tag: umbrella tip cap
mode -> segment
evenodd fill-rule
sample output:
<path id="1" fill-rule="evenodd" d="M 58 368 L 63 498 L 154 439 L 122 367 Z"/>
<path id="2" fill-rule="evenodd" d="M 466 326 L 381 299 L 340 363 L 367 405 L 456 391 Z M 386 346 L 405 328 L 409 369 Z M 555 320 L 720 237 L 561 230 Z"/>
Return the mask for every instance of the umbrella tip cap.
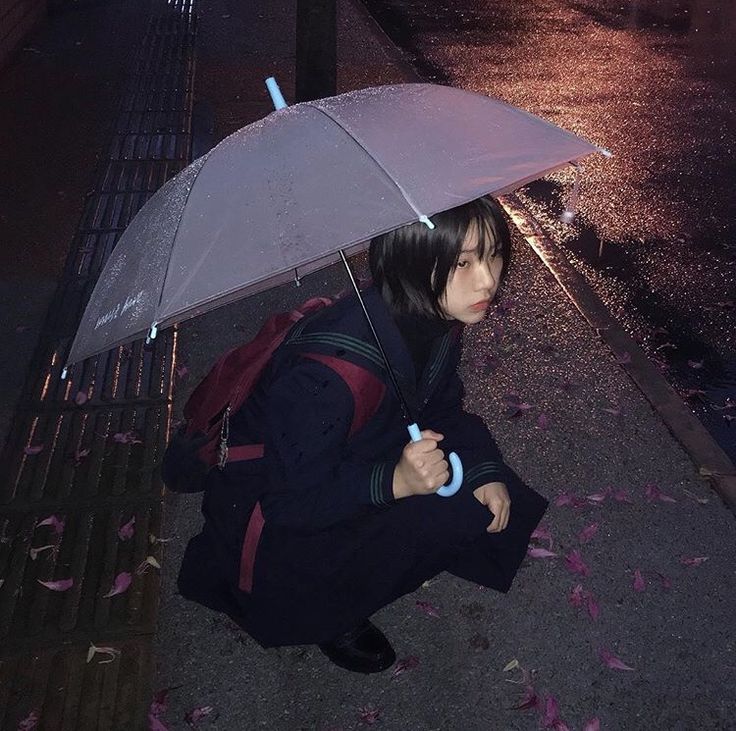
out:
<path id="1" fill-rule="evenodd" d="M 419 222 L 420 222 L 424 224 L 431 230 L 435 229 L 435 224 L 431 221 L 429 217 L 425 215 L 421 215 L 419 218 Z"/>

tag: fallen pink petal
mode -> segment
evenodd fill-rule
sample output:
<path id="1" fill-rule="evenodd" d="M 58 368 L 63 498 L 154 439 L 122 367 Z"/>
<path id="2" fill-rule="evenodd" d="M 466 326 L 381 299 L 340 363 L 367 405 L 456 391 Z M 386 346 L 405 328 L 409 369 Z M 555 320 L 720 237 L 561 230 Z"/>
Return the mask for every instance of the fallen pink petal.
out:
<path id="1" fill-rule="evenodd" d="M 109 592 L 103 595 L 104 598 L 109 598 L 123 593 L 128 589 L 132 582 L 132 575 L 128 572 L 122 572 L 116 576 L 112 587 Z"/>
<path id="2" fill-rule="evenodd" d="M 670 590 L 672 586 L 671 580 L 663 574 L 659 572 L 655 572 L 655 574 L 658 578 L 660 582 L 663 589 L 666 590 Z"/>
<path id="3" fill-rule="evenodd" d="M 118 535 L 121 540 L 128 540 L 133 537 L 135 530 L 135 525 L 136 519 L 134 515 L 130 520 L 118 529 Z"/>
<path id="4" fill-rule="evenodd" d="M 149 712 L 148 716 L 149 728 L 148 726 L 149 731 L 170 731 L 167 725 L 162 721 L 155 715 Z"/>
<path id="5" fill-rule="evenodd" d="M 80 406 L 84 404 L 88 401 L 88 394 L 82 391 L 79 391 L 76 395 L 74 400 L 76 404 Z"/>
<path id="6" fill-rule="evenodd" d="M 622 410 L 620 406 L 613 405 L 609 407 L 602 407 L 601 410 L 614 416 L 621 416 Z"/>
<path id="7" fill-rule="evenodd" d="M 565 558 L 566 567 L 572 572 L 584 576 L 589 576 L 591 572 L 589 567 L 585 563 L 577 550 L 572 550 Z"/>
<path id="8" fill-rule="evenodd" d="M 65 519 L 62 519 L 55 515 L 52 515 L 37 523 L 35 527 L 47 526 L 51 526 L 56 534 L 59 535 L 63 534 L 65 527 Z"/>
<path id="9" fill-rule="evenodd" d="M 582 584 L 577 584 L 571 591 L 568 600 L 571 605 L 578 608 L 583 606 L 586 597 L 586 593 L 583 589 Z"/>
<path id="10" fill-rule="evenodd" d="M 38 445 L 30 445 L 24 448 L 24 454 L 31 456 L 39 454 L 44 448 L 44 444 Z"/>
<path id="11" fill-rule="evenodd" d="M 645 495 L 648 501 L 653 502 L 657 501 L 675 503 L 677 500 L 668 495 L 664 494 L 656 484 L 652 483 L 647 483 L 645 486 Z"/>
<path id="12" fill-rule="evenodd" d="M 613 491 L 612 495 L 615 501 L 620 502 L 633 503 L 633 501 L 629 494 L 628 490 L 621 488 Z"/>
<path id="13" fill-rule="evenodd" d="M 366 706 L 358 709 L 361 723 L 368 725 L 372 725 L 378 722 L 380 715 L 380 710 L 376 709 L 371 706 Z"/>
<path id="14" fill-rule="evenodd" d="M 25 718 L 20 721 L 17 727 L 18 731 L 33 731 L 37 726 L 40 719 L 39 712 L 34 710 L 29 713 Z"/>
<path id="15" fill-rule="evenodd" d="M 531 540 L 544 540 L 548 541 L 548 548 L 551 549 L 553 537 L 549 529 L 546 525 L 539 525 L 534 531 L 531 536 Z"/>
<path id="16" fill-rule="evenodd" d="M 590 502 L 597 503 L 601 503 L 605 501 L 609 495 L 608 491 L 602 491 L 602 492 L 590 494 L 586 495 L 586 499 Z"/>
<path id="17" fill-rule="evenodd" d="M 687 557 L 681 558 L 681 564 L 688 566 L 698 566 L 702 564 L 710 558 L 706 556 L 702 556 L 700 557 Z"/>
<path id="18" fill-rule="evenodd" d="M 545 413 L 540 413 L 537 419 L 537 425 L 539 429 L 545 430 L 549 428 L 549 419 Z"/>
<path id="19" fill-rule="evenodd" d="M 608 668 L 625 671 L 633 671 L 634 669 L 624 663 L 621 659 L 614 655 L 606 648 L 601 648 L 598 653 L 600 659 Z"/>
<path id="20" fill-rule="evenodd" d="M 634 591 L 641 592 L 645 591 L 646 585 L 644 578 L 640 570 L 637 568 L 634 573 L 633 587 Z"/>
<path id="21" fill-rule="evenodd" d="M 578 535 L 578 541 L 582 544 L 588 543 L 592 538 L 598 531 L 599 527 L 599 523 L 592 523 L 583 529 Z"/>
<path id="22" fill-rule="evenodd" d="M 585 500 L 577 496 L 574 496 L 567 493 L 561 493 L 554 501 L 554 505 L 558 507 L 569 506 L 575 509 L 585 507 L 587 504 Z"/>
<path id="23" fill-rule="evenodd" d="M 541 547 L 529 547 L 527 551 L 527 555 L 532 558 L 550 558 L 557 557 L 558 554 Z"/>
<path id="24" fill-rule="evenodd" d="M 542 703 L 535 690 L 531 685 L 526 685 L 524 695 L 518 705 L 512 707 L 512 710 L 521 710 L 536 709 L 540 708 Z"/>
<path id="25" fill-rule="evenodd" d="M 168 707 L 168 698 L 169 688 L 164 688 L 157 692 L 154 697 L 149 708 L 150 713 L 155 716 L 165 713 Z"/>
<path id="26" fill-rule="evenodd" d="M 598 602 L 592 594 L 588 594 L 586 597 L 586 605 L 588 613 L 591 618 L 595 620 L 599 618 L 600 614 L 600 606 Z"/>
<path id="27" fill-rule="evenodd" d="M 600 721 L 598 717 L 594 717 L 587 721 L 583 727 L 582 731 L 600 731 Z"/>
<path id="28" fill-rule="evenodd" d="M 428 602 L 417 600 L 416 603 L 416 607 L 423 613 L 427 616 L 432 617 L 440 617 L 438 610 L 435 606 Z"/>
<path id="29" fill-rule="evenodd" d="M 72 577 L 67 579 L 58 580 L 52 581 L 45 581 L 37 580 L 38 583 L 47 588 L 53 591 L 62 592 L 66 591 L 72 587 L 74 583 Z"/>
<path id="30" fill-rule="evenodd" d="M 212 713 L 214 709 L 212 706 L 202 706 L 189 711 L 185 716 L 185 720 L 191 727 L 204 718 Z"/>
<path id="31" fill-rule="evenodd" d="M 403 659 L 396 662 L 391 676 L 393 678 L 397 677 L 405 672 L 416 668 L 419 664 L 419 660 L 416 656 L 410 655 Z"/>

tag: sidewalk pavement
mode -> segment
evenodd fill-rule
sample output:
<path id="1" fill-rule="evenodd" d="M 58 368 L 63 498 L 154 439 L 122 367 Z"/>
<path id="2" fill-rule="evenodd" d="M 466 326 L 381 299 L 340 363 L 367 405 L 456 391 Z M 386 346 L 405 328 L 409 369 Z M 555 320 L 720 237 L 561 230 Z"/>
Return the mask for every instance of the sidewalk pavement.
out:
<path id="1" fill-rule="evenodd" d="M 185 715 L 197 707 L 213 707 L 198 726 L 216 729 L 354 729 L 374 724 L 385 729 L 502 730 L 539 728 L 539 712 L 519 709 L 528 682 L 540 697 L 555 696 L 560 716 L 573 730 L 597 716 L 603 729 L 736 729 L 736 657 L 732 632 L 736 561 L 733 518 L 593 329 L 583 319 L 520 233 L 514 235 L 514 264 L 499 307 L 466 335 L 465 375 L 469 408 L 485 417 L 510 464 L 534 487 L 554 501 L 544 522 L 550 537 L 535 542 L 557 556 L 528 559 L 509 595 L 498 595 L 445 574 L 378 613 L 376 621 L 393 641 L 401 662 L 397 667 L 378 676 L 355 676 L 335 668 L 313 646 L 263 650 L 226 618 L 180 599 L 174 581 L 186 541 L 198 531 L 201 520 L 198 497 L 166 495 L 162 589 L 155 648 L 155 690 L 169 688 L 167 710 L 159 717 L 171 729 L 186 729 Z M 271 110 L 262 79 L 275 74 L 288 100 L 293 99 L 293 1 L 230 3 L 225 0 L 200 1 L 194 100 L 212 105 L 215 141 Z M 182 325 L 178 337 L 178 363 L 190 371 L 175 384 L 174 415 L 214 358 L 226 348 L 252 336 L 267 313 L 288 308 L 314 294 L 344 290 L 347 281 L 337 268 L 309 276 L 300 288 L 284 286 Z M 409 67 L 356 0 L 340 0 L 339 90 L 416 79 Z M 532 407 L 511 418 L 503 398 L 512 392 Z M 600 659 L 609 651 L 634 670 L 612 669 Z M 555 721 L 551 702 L 548 728 Z M 515 659 L 520 666 L 503 671 Z M 41 727 L 56 727 L 50 718 Z"/>

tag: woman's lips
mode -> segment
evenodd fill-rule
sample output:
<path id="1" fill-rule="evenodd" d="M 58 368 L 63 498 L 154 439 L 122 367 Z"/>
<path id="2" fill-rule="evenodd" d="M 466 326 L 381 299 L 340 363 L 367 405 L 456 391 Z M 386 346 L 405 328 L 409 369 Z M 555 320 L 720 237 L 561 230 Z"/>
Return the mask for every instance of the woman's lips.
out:
<path id="1" fill-rule="evenodd" d="M 470 307 L 471 310 L 476 311 L 480 311 L 486 309 L 490 304 L 490 300 L 483 300 L 483 301 L 476 303 Z"/>

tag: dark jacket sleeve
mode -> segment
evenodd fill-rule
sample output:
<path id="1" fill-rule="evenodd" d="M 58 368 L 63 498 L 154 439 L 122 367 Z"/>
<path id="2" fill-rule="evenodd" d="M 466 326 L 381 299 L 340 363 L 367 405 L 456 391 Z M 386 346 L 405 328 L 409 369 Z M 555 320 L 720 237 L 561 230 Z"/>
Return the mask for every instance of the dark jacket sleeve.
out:
<path id="1" fill-rule="evenodd" d="M 311 530 L 318 530 L 358 514 L 371 506 L 383 506 L 393 501 L 393 462 L 354 462 L 344 458 L 354 410 L 353 398 L 349 388 L 340 376 L 327 366 L 315 361 L 303 360 L 287 369 L 271 383 L 265 409 L 265 466 L 268 471 L 268 490 L 262 501 L 265 518 L 279 524 Z"/>
<path id="2" fill-rule="evenodd" d="M 421 424 L 422 428 L 430 428 L 443 434 L 445 438 L 439 445 L 445 453 L 455 451 L 462 460 L 464 471 L 464 486 L 471 490 L 487 483 L 496 481 L 505 482 L 508 474 L 499 448 L 482 419 L 478 416 L 464 410 L 463 405 L 464 387 L 455 366 L 459 357 L 459 353 L 443 384 L 439 386 L 426 408 L 426 424 Z"/>

